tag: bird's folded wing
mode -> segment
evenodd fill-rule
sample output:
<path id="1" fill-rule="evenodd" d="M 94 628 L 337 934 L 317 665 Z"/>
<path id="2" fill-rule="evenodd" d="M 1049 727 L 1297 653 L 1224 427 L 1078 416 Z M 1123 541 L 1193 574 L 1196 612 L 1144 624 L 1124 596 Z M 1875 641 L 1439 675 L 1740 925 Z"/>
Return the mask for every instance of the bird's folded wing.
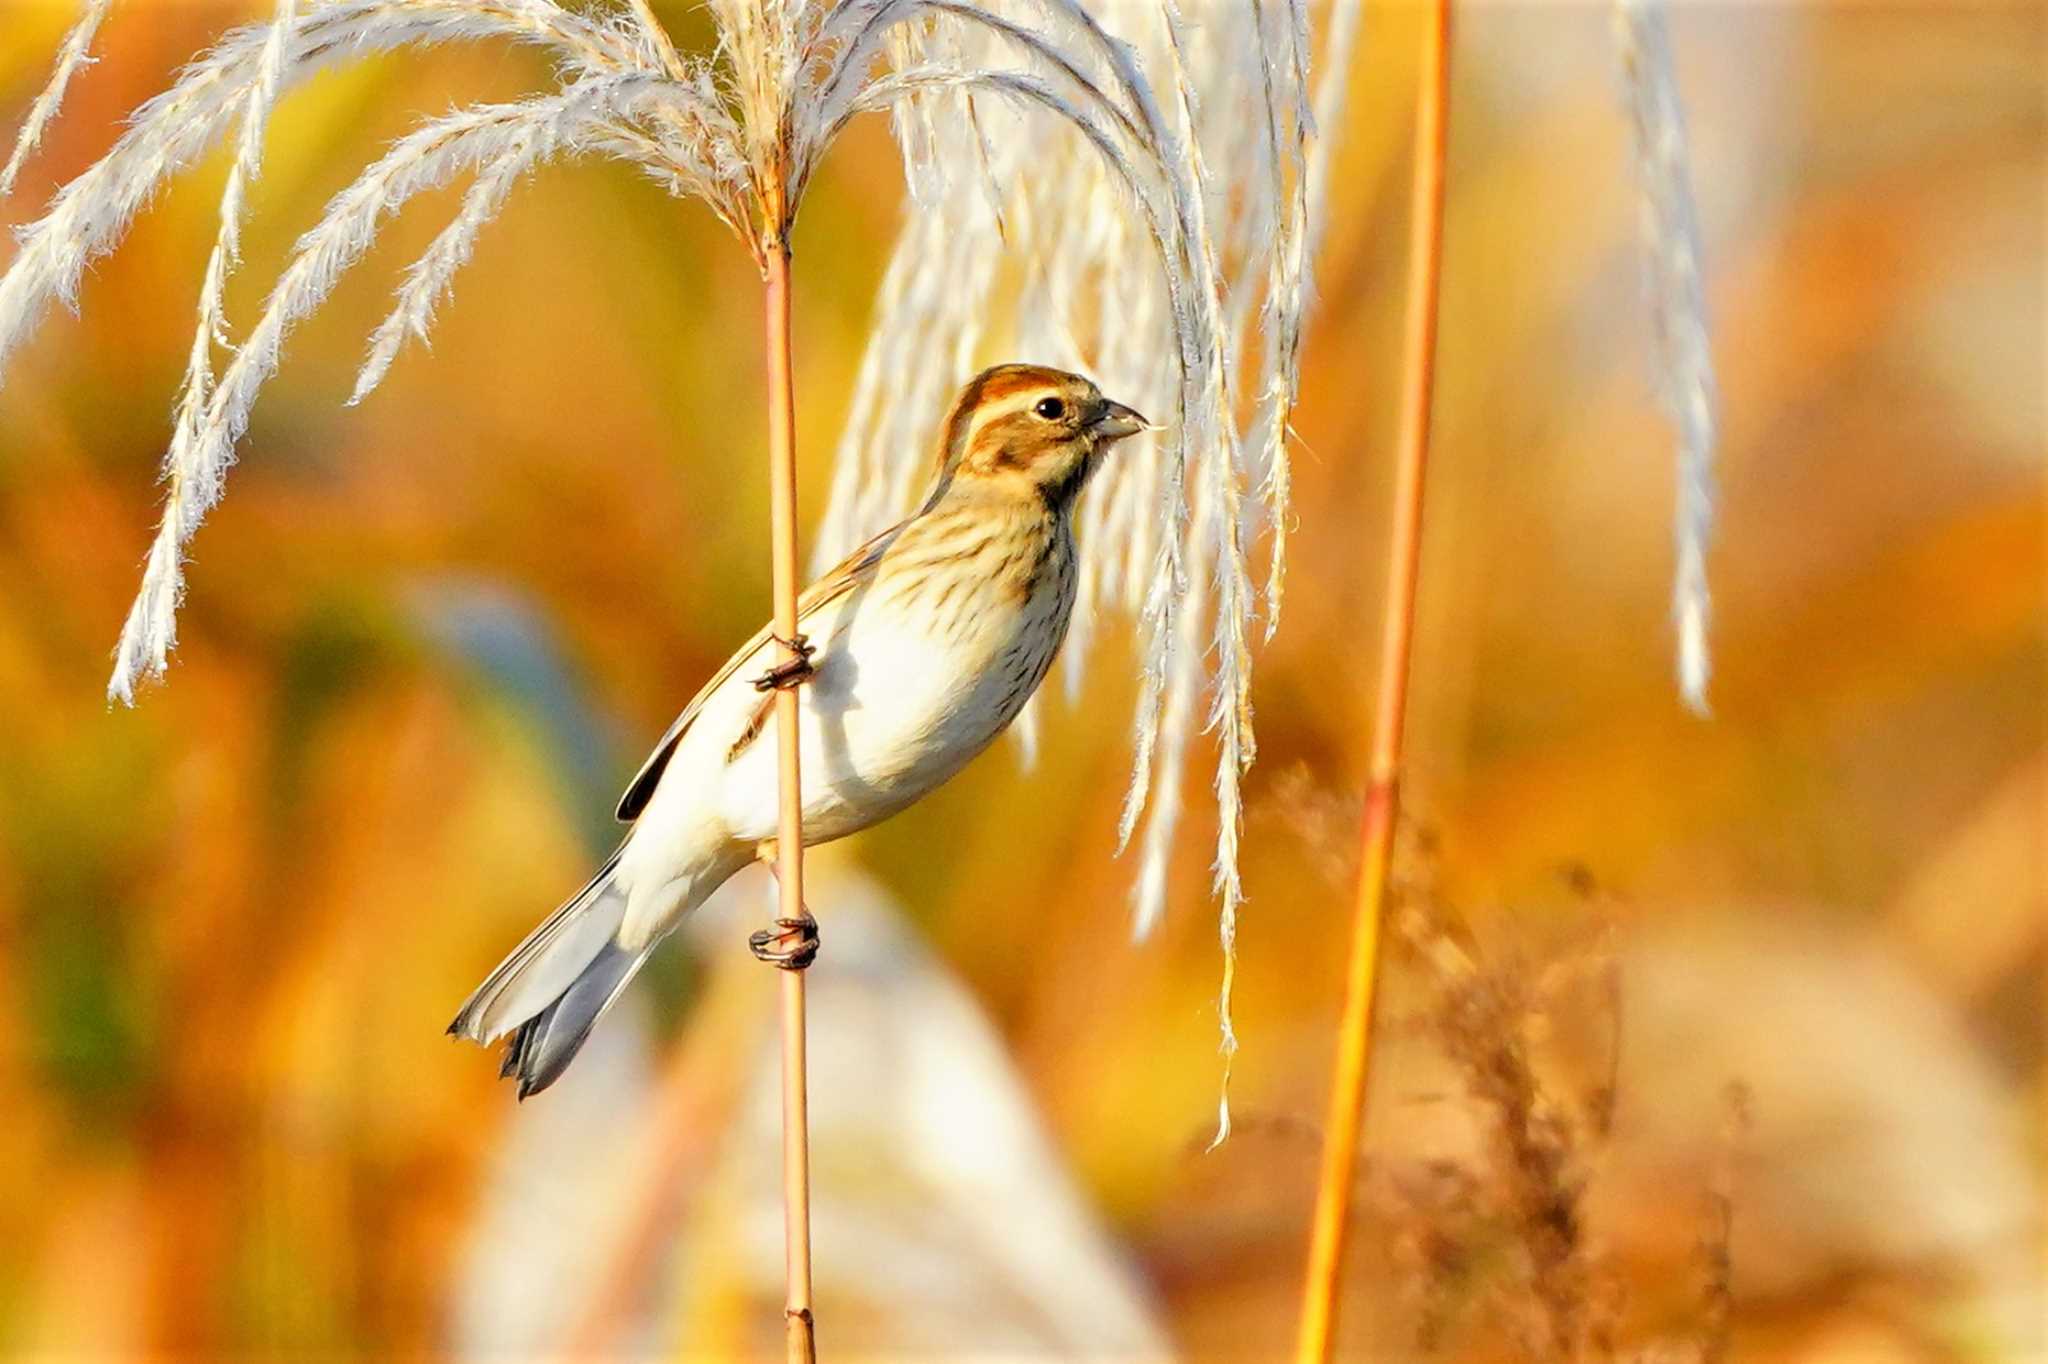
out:
<path id="1" fill-rule="evenodd" d="M 771 627 L 764 626 L 724 664 L 690 701 L 666 731 L 619 800 L 615 813 L 617 820 L 628 823 L 638 818 L 649 802 L 679 742 L 710 697 L 719 690 L 745 661 L 753 657 L 771 637 Z M 836 567 L 808 587 L 799 599 L 798 610 L 800 627 L 816 610 L 844 596 L 871 576 L 889 542 L 902 526 L 893 526 L 859 547 Z"/>

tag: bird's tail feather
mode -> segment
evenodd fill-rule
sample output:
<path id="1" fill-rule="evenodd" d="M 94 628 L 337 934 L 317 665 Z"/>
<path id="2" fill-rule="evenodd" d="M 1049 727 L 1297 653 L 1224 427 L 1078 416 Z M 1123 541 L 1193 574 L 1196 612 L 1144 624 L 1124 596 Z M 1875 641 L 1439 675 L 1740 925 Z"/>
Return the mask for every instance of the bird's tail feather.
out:
<path id="1" fill-rule="evenodd" d="M 609 1008 L 649 955 L 648 949 L 630 950 L 608 941 L 572 985 L 538 1014 L 521 1024 L 514 1034 L 501 1067 L 501 1077 L 518 1077 L 518 1097 L 523 1099 L 548 1087 L 563 1073 L 587 1039 L 598 1018 Z"/>
<path id="2" fill-rule="evenodd" d="M 616 853 L 581 891 L 542 923 L 488 976 L 461 1008 L 448 1031 L 484 1045 L 516 1029 L 503 1074 L 519 1076 L 521 1098 L 543 1089 L 562 1073 L 596 1022 L 645 959 L 646 951 L 621 947 L 615 939 L 625 914 L 626 896 L 613 884 L 618 862 Z"/>

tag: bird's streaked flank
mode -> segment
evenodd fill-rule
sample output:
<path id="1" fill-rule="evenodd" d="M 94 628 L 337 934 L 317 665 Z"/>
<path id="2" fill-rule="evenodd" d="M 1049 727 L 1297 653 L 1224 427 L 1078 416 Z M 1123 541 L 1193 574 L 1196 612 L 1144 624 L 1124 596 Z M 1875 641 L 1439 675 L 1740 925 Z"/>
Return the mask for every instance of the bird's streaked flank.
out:
<path id="1" fill-rule="evenodd" d="M 766 628 L 738 650 L 683 710 L 622 796 L 616 814 L 634 827 L 589 883 L 522 942 L 465 1003 L 449 1031 L 485 1044 L 512 1033 L 503 1074 L 517 1076 L 521 1098 L 552 1084 L 656 944 L 749 861 L 774 859 L 777 814 L 775 687 L 799 682 L 805 844 L 843 837 L 894 815 L 947 780 L 1007 728 L 1049 670 L 1067 630 L 1077 579 L 1072 513 L 1079 494 L 1110 448 L 1149 424 L 1078 375 L 1036 366 L 1004 365 L 980 374 L 963 389 L 950 412 L 931 490 L 917 513 L 862 546 L 803 593 L 799 605 L 805 666 L 777 666 L 780 647 Z"/>
<path id="2" fill-rule="evenodd" d="M 891 113 L 912 194 L 850 405 L 833 492 L 813 539 L 819 571 L 912 508 L 950 373 L 929 359 L 990 348 L 1093 371 L 1126 398 L 1171 409 L 1172 436 L 1123 454 L 1084 508 L 1068 689 L 1078 691 L 1089 637 L 1106 608 L 1131 612 L 1138 624 L 1131 769 L 1117 840 L 1137 847 L 1132 926 L 1141 939 L 1162 919 L 1194 736 L 1214 735 L 1217 830 L 1211 878 L 1226 961 L 1217 1012 L 1226 1056 L 1235 1048 L 1229 986 L 1241 885 L 1242 781 L 1255 756 L 1250 690 L 1255 635 L 1270 638 L 1278 618 L 1289 515 L 1289 431 L 1328 147 L 1312 128 L 1337 124 L 1357 6 L 1334 8 L 1311 118 L 1309 0 L 1212 5 L 1185 17 L 1175 0 L 707 0 L 699 7 L 715 40 L 678 47 L 647 0 L 267 0 L 268 18 L 229 30 L 141 108 L 105 155 L 60 188 L 0 273 L 0 368 L 57 299 L 75 305 L 82 277 L 164 185 L 225 140 L 235 148 L 164 461 L 164 510 L 115 654 L 108 695 L 127 704 L 169 665 L 193 537 L 222 496 L 260 392 L 280 369 L 294 328 L 323 308 L 393 218 L 424 194 L 467 180 L 458 208 L 408 270 L 362 364 L 352 401 L 369 397 L 408 344 L 426 340 L 483 233 L 527 177 L 562 160 L 618 160 L 715 213 L 770 279 L 830 146 L 862 114 Z M 247 330 L 231 325 L 226 292 L 274 119 L 292 90 L 320 69 L 455 41 L 509 41 L 547 54 L 547 76 L 524 98 L 470 104 L 418 124 L 339 191 L 291 252 Z M 84 62 L 113 0 L 75 0 L 81 14 L 8 159 L 19 170 Z M 1263 589 L 1250 566 L 1263 528 L 1271 532 Z M 1018 285 L 1035 290 L 1030 308 L 1008 306 Z M 1029 753 L 1035 707 L 1018 717 Z"/>

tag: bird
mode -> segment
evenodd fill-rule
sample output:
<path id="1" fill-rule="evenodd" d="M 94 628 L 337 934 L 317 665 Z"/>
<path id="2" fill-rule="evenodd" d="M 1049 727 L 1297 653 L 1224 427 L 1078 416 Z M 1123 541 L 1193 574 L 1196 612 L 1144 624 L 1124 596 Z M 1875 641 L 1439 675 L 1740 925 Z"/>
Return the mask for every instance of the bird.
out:
<path id="1" fill-rule="evenodd" d="M 947 781 L 1009 727 L 1047 673 L 1064 639 L 1077 593 L 1074 504 L 1113 446 L 1153 425 L 1080 374 L 1015 362 L 986 369 L 963 386 L 944 419 L 930 489 L 916 512 L 859 547 L 799 595 L 797 639 L 784 641 L 766 626 L 737 650 L 677 716 L 629 784 L 615 810 L 627 834 L 586 885 L 529 934 L 465 1001 L 447 1031 L 487 1047 L 509 1035 L 500 1076 L 516 1079 L 522 1101 L 561 1077 L 596 1024 L 666 935 L 727 880 L 755 860 L 773 865 L 778 820 L 777 689 L 798 689 L 803 841 L 809 846 L 853 834 L 900 812 Z M 811 936 L 775 956 L 769 934 L 754 934 L 756 955 L 800 968 L 816 950 L 815 925 L 803 920 Z"/>

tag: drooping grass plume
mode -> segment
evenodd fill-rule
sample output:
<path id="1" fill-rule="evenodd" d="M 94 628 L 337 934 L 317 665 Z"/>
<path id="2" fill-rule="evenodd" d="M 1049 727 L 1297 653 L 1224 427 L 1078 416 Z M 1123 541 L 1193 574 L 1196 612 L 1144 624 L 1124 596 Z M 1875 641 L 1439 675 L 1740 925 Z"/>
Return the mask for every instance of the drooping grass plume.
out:
<path id="1" fill-rule="evenodd" d="M 1714 513 L 1713 457 L 1717 433 L 1717 395 L 1702 286 L 1702 242 L 1693 190 L 1689 144 L 1662 0 L 1616 0 L 1615 24 L 1632 133 L 1644 287 L 1654 334 L 1653 372 L 1659 398 L 1677 436 L 1672 613 L 1677 636 L 1677 668 L 1681 696 L 1696 712 L 1705 713 L 1710 672 L 1707 551 Z"/>
<path id="2" fill-rule="evenodd" d="M 292 327 L 317 310 L 395 212 L 420 192 L 473 176 L 454 218 L 406 273 L 391 312 L 374 334 L 352 397 L 372 392 L 411 335 L 423 340 L 477 238 L 523 176 L 553 157 L 604 155 L 636 164 L 679 196 L 700 200 L 735 233 L 762 273 L 776 632 L 796 640 L 796 465 L 790 346 L 790 232 L 813 174 L 840 131 L 864 112 L 892 114 L 913 192 L 926 213 L 983 208 L 995 237 L 961 263 L 998 278 L 986 262 L 1013 242 L 1005 186 L 1032 185 L 1024 222 L 1058 225 L 1042 244 L 1103 243 L 1102 223 L 1119 220 L 1118 295 L 1102 294 L 1092 325 L 1126 332 L 1109 359 L 1170 399 L 1172 437 L 1138 463 L 1145 500 L 1125 513 L 1137 549 L 1090 570 L 1120 572 L 1147 635 L 1133 779 L 1121 829 L 1128 840 L 1144 808 L 1155 756 L 1175 783 L 1147 831 L 1148 873 L 1162 872 L 1177 809 L 1179 756 L 1192 728 L 1191 689 L 1207 637 L 1221 826 L 1213 884 L 1223 904 L 1225 1056 L 1236 1046 L 1228 1011 L 1238 884 L 1239 779 L 1251 760 L 1248 635 L 1258 600 L 1246 564 L 1246 489 L 1255 479 L 1275 523 L 1286 517 L 1285 424 L 1294 389 L 1305 221 L 1305 17 L 1299 0 L 1250 7 L 1250 31 L 1228 25 L 1199 54 L 1173 0 L 1132 6 L 1118 16 L 1146 33 L 1147 56 L 1073 0 L 707 0 L 719 41 L 709 57 L 678 52 L 645 0 L 576 11 L 550 0 L 305 0 L 277 0 L 271 20 L 232 31 L 143 109 L 105 157 L 62 189 L 0 278 L 0 368 L 55 296 L 73 304 L 84 267 L 117 244 L 129 220 L 159 185 L 240 125 L 165 465 L 166 497 L 138 596 L 122 631 L 108 693 L 124 701 L 168 664 L 188 542 L 222 494 L 228 467 Z M 554 58 L 552 88 L 522 100 L 473 106 L 424 122 L 349 183 L 303 236 L 240 345 L 229 341 L 222 300 L 273 109 L 289 85 L 319 66 L 402 46 L 487 36 L 532 42 Z M 813 1359 L 803 961 L 782 986 L 787 1345 L 792 1362 Z M 1265 133 L 1243 139 L 1274 194 L 1227 195 L 1209 185 L 1200 81 L 1214 82 L 1224 106 L 1250 70 Z M 796 694 L 778 692 L 780 928 L 805 924 Z M 903 376 L 924 371 L 950 385 L 973 347 L 969 328 L 950 354 L 935 351 L 927 328 L 893 368 L 869 370 L 864 401 L 904 409 Z M 106 8 L 91 1 L 49 95 L 32 117 L 47 118 Z M 1264 281 L 1267 342 L 1252 341 L 1242 289 L 1225 267 Z M 1105 257 L 1082 251 L 1075 264 L 1038 257 L 1031 273 L 1080 284 Z M 955 281 L 904 280 L 897 296 L 950 301 Z M 1238 399 L 1248 392 L 1262 415 L 1248 456 Z M 1147 70 L 1169 75 L 1171 100 L 1155 96 Z M 1247 389 L 1237 373 L 1248 362 L 1267 376 Z M 213 348 L 224 342 L 233 358 L 216 378 Z M 1172 696 L 1174 721 L 1162 740 L 1160 714 Z M 1214 596 L 1213 616 L 1181 611 Z M 913 487 L 916 463 L 889 482 Z M 1079 318 L 1057 326 L 1073 343 Z"/>
<path id="3" fill-rule="evenodd" d="M 1288 442 L 1317 218 L 1327 197 L 1313 187 L 1328 154 L 1310 107 L 1310 17 L 1300 0 L 1188 7 L 1148 0 L 1087 6 L 1031 0 L 1008 7 L 1021 18 L 1045 16 L 1075 32 L 1079 71 L 1105 97 L 1075 85 L 1104 138 L 1150 137 L 1200 194 L 1154 198 L 1091 148 L 1097 134 L 1048 124 L 1040 136 L 1021 135 L 1008 104 L 955 89 L 897 124 L 916 190 L 879 298 L 813 563 L 824 565 L 911 506 L 924 480 L 946 374 L 970 371 L 977 360 L 1015 354 L 1093 373 L 1109 388 L 1178 415 L 1173 439 L 1137 441 L 1105 470 L 1082 510 L 1080 591 L 1067 652 L 1068 695 L 1078 694 L 1101 613 L 1121 609 L 1140 623 L 1142 675 L 1133 723 L 1135 760 L 1119 833 L 1140 850 L 1133 895 L 1136 936 L 1152 933 L 1164 910 L 1189 748 L 1203 728 L 1215 735 L 1218 835 L 1212 875 L 1226 957 L 1220 1024 L 1226 1058 L 1236 1045 L 1229 1013 L 1230 955 L 1243 894 L 1237 871 L 1242 775 L 1256 753 L 1249 696 L 1253 643 L 1273 630 L 1281 607 L 1289 495 Z M 992 62 L 1010 35 L 961 20 L 957 6 L 922 1 L 932 20 L 910 37 L 918 52 Z M 1316 102 L 1339 107 L 1357 28 L 1355 7 L 1338 5 L 1326 25 Z M 1147 231 L 1199 247 L 1185 282 L 1128 268 Z M 1182 336 L 1213 335 L 1214 349 L 1183 350 L 1177 373 L 1150 340 L 1168 319 Z M 1160 104 L 1118 102 L 1132 67 L 1169 74 Z M 1250 565 L 1263 534 L 1263 583 Z M 1137 196 L 1139 213 L 1115 211 Z"/>
<path id="4" fill-rule="evenodd" d="M 1061 123 L 1078 130 L 1090 166 L 1087 206 L 1131 209 L 1162 268 L 1156 275 L 1172 304 L 1132 349 L 1156 362 L 1163 348 L 1185 371 L 1173 407 L 1185 413 L 1171 458 L 1176 470 L 1227 426 L 1213 308 L 1215 244 L 1202 242 L 1202 196 L 1179 134 L 1167 124 L 1133 51 L 1073 0 L 995 6 L 952 0 L 722 0 L 711 7 L 722 40 L 714 58 L 679 54 L 644 3 L 580 13 L 547 0 L 309 0 L 301 15 L 282 2 L 273 21 L 232 31 L 144 107 L 107 156 L 61 190 L 0 279 L 0 361 L 21 341 L 52 297 L 72 303 L 85 265 L 117 243 L 128 221 L 161 183 L 196 160 L 239 122 L 241 130 L 166 468 L 171 491 L 142 592 L 124 635 L 110 691 L 129 700 L 139 679 L 161 671 L 172 647 L 184 545 L 218 495 L 234 441 L 291 325 L 310 313 L 374 237 L 384 215 L 420 190 L 473 170 L 476 177 L 454 220 L 408 273 L 390 315 L 374 336 L 355 397 L 374 389 L 408 337 L 424 338 L 477 238 L 522 176 L 552 156 L 598 154 L 632 161 L 677 193 L 704 200 L 755 254 L 796 215 L 804 187 L 836 134 L 860 112 L 901 109 L 960 91 L 978 113 L 1005 104 L 1024 115 L 969 150 L 939 141 L 912 181 L 1003 160 L 1026 165 Z M 246 348 L 215 391 L 211 344 L 225 332 L 221 292 L 234 260 L 244 194 L 258 167 L 270 112 L 282 90 L 321 66 L 397 47 L 494 36 L 538 44 L 555 60 L 556 92 L 535 102 L 461 111 L 407 138 L 329 206 L 327 216 L 303 238 Z M 887 377 L 891 410 L 917 410 L 896 388 L 909 377 L 943 390 L 969 346 L 924 348 Z M 1183 584 L 1180 537 L 1164 537 L 1150 612 L 1163 629 Z M 106 7 L 92 4 L 65 49 L 74 67 Z M 54 82 L 20 148 L 25 156 L 58 90 Z M 1167 521 L 1183 525 L 1175 473 Z M 780 201 L 782 222 L 764 221 L 769 203 Z"/>
<path id="5" fill-rule="evenodd" d="M 70 84 L 80 69 L 91 61 L 90 52 L 93 40 L 112 7 L 114 0 L 87 0 L 78 19 L 62 44 L 51 77 L 30 108 L 4 166 L 0 168 L 0 196 L 11 194 L 24 164 L 37 148 L 44 133 L 59 111 Z"/>
<path id="6" fill-rule="evenodd" d="M 425 341 L 477 239 L 522 178 L 553 158 L 600 155 L 632 163 L 677 195 L 706 203 L 766 271 L 835 136 L 863 112 L 891 115 L 913 197 L 857 389 L 818 553 L 826 558 L 905 509 L 927 476 L 932 433 L 905 424 L 944 409 L 939 397 L 995 350 L 1087 370 L 1169 418 L 1164 435 L 1120 462 L 1089 509 L 1073 678 L 1102 607 L 1131 611 L 1143 637 L 1134 767 L 1120 834 L 1142 845 L 1135 920 L 1142 936 L 1161 914 L 1188 744 L 1201 724 L 1216 735 L 1219 831 L 1213 877 L 1228 955 L 1239 905 L 1240 779 L 1255 755 L 1249 699 L 1252 639 L 1272 630 L 1281 600 L 1289 487 L 1287 445 L 1323 165 L 1309 102 L 1310 29 L 1305 0 L 1256 0 L 1184 14 L 1175 0 L 709 0 L 719 42 L 711 54 L 679 52 L 645 0 L 568 7 L 554 0 L 278 0 L 271 19 L 231 31 L 139 110 L 108 154 L 61 189 L 0 277 L 0 369 L 54 298 L 74 305 L 80 278 L 160 185 L 239 130 L 165 462 L 166 502 L 136 601 L 121 634 L 109 694 L 125 701 L 169 660 L 189 541 L 220 495 L 241 434 L 293 326 L 319 308 L 395 211 L 420 192 L 472 177 L 453 219 L 405 274 L 388 316 L 373 334 L 353 399 L 371 394 L 411 339 Z M 483 38 L 532 44 L 553 61 L 552 88 L 523 101 L 469 107 L 423 124 L 362 173 L 303 236 L 250 331 L 233 344 L 222 301 L 273 110 L 286 90 L 315 70 L 395 48 Z M 89 0 L 13 158 L 27 157 L 109 7 Z M 1332 21 L 1331 55 L 1348 61 L 1355 15 Z M 1249 565 L 1260 534 L 1270 533 L 1262 585 Z M 1317 103 L 1342 89 L 1342 70 L 1327 73 Z M 1226 964 L 1221 1029 L 1232 1049 Z M 1231 185 L 1212 183 L 1211 165 L 1231 166 Z"/>
<path id="7" fill-rule="evenodd" d="M 182 582 L 181 551 L 202 518 L 220 498 L 235 443 L 245 430 L 261 386 L 278 370 L 288 330 L 322 306 L 342 276 L 369 248 L 383 219 L 417 194 L 445 184 L 456 175 L 508 156 L 560 146 L 592 121 L 614 114 L 630 115 L 652 82 L 643 75 L 619 75 L 575 83 L 559 95 L 510 104 L 479 106 L 432 121 L 404 139 L 332 200 L 321 224 L 301 238 L 257 324 L 239 348 L 191 430 L 177 433 L 166 465 L 170 490 L 140 593 L 123 631 L 111 693 L 128 701 L 139 678 L 162 670 L 175 638 L 175 611 Z"/>

